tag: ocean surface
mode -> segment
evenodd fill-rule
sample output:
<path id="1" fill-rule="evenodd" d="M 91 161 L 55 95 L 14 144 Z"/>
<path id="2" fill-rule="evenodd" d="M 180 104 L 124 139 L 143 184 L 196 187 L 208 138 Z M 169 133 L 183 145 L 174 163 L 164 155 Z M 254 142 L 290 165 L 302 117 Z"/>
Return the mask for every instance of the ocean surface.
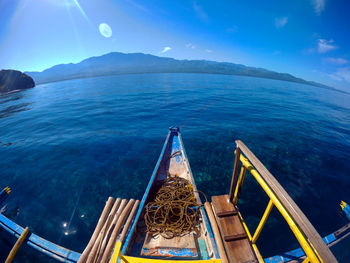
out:
<path id="1" fill-rule="evenodd" d="M 329 234 L 347 223 L 345 217 L 338 215 L 341 200 L 350 202 L 350 94 L 311 86 L 280 81 L 245 77 L 202 74 L 138 74 L 72 80 L 40 85 L 32 89 L 0 97 L 0 187 L 10 186 L 12 191 L 8 200 L 5 214 L 22 226 L 29 226 L 33 232 L 51 241 L 79 252 L 83 250 L 91 235 L 108 196 L 128 198 L 141 198 L 154 168 L 170 126 L 179 126 L 198 189 L 202 190 L 207 196 L 228 193 L 234 158 L 235 140 L 241 139 L 270 170 L 300 207 L 322 236 Z M 274 209 L 257 244 L 265 258 L 298 247 L 295 239 L 282 217 Z M 253 232 L 268 202 L 263 191 L 259 189 L 252 177 L 248 175 L 244 183 L 240 202 L 240 206 L 244 217 Z M 45 256 L 41 256 L 30 248 L 25 247 L 20 250 L 15 262 L 53 262 Z M 15 241 L 6 232 L 0 231 L 0 262 L 4 259 Z M 350 262 L 350 241 L 348 239 L 333 249 L 340 262 Z"/>

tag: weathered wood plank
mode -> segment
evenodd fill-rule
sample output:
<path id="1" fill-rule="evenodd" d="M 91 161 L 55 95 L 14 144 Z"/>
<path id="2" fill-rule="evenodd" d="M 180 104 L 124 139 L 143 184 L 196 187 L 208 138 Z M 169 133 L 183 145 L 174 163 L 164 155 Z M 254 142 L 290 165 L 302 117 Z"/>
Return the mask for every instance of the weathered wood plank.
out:
<path id="1" fill-rule="evenodd" d="M 250 243 L 248 239 L 247 238 L 245 239 L 227 242 L 223 243 L 225 244 L 226 251 L 228 251 L 228 255 L 230 263 L 256 263 L 258 262 L 253 251 Z"/>
<path id="2" fill-rule="evenodd" d="M 230 188 L 229 195 L 229 200 L 232 201 L 234 196 L 234 193 L 238 178 L 238 173 L 240 160 L 240 156 L 241 152 L 240 148 L 236 148 L 236 152 L 234 166 L 233 171 Z"/>
<path id="3" fill-rule="evenodd" d="M 218 217 L 217 219 L 221 226 L 220 231 L 221 229 L 222 236 L 232 236 L 238 234 L 243 234 L 246 232 L 245 231 L 242 225 L 238 216 L 229 216 L 225 217 Z"/>
<path id="4" fill-rule="evenodd" d="M 248 237 L 246 233 L 237 233 L 239 234 L 227 235 L 224 236 L 224 240 L 228 242 L 228 241 L 232 241 L 237 240 L 244 239 Z"/>
<path id="5" fill-rule="evenodd" d="M 208 216 L 212 229 L 214 233 L 214 237 L 218 247 L 220 258 L 222 261 L 222 263 L 228 263 L 227 255 L 226 254 L 222 239 L 221 238 L 220 231 L 217 224 L 212 208 L 211 204 L 209 202 L 205 202 L 204 206 Z"/>
<path id="6" fill-rule="evenodd" d="M 151 233 L 147 233 L 141 252 L 141 256 L 160 257 L 165 257 L 174 256 L 186 258 L 198 258 L 198 252 L 194 237 L 192 233 L 179 237 L 174 237 L 170 239 L 165 238 L 160 235 L 153 236 Z"/>
<path id="7" fill-rule="evenodd" d="M 224 213 L 226 208 L 229 211 L 236 211 L 236 210 L 232 203 L 228 201 L 229 195 L 222 195 L 220 196 L 212 196 L 212 202 L 213 210 L 215 211 L 215 215 L 218 227 L 225 247 L 229 262 L 232 263 L 237 263 L 258 262 L 250 242 L 243 226 L 237 213 L 229 215 L 223 216 L 218 216 L 217 212 Z"/>
<path id="8" fill-rule="evenodd" d="M 296 204 L 293 200 L 275 178 L 260 161 L 249 149 L 242 141 L 238 140 L 236 142 L 237 146 L 248 159 L 260 174 L 261 176 L 270 187 L 275 194 L 299 227 L 310 242 L 316 250 L 324 262 L 338 262 L 334 256 L 330 250 L 324 242 L 319 234 L 301 210 Z"/>
<path id="9" fill-rule="evenodd" d="M 236 215 L 237 213 L 237 211 L 233 204 L 229 200 L 229 196 L 227 195 L 223 195 L 219 196 L 214 196 L 212 197 L 212 201 L 213 207 L 215 211 L 215 214 L 220 217 L 225 216 Z"/>

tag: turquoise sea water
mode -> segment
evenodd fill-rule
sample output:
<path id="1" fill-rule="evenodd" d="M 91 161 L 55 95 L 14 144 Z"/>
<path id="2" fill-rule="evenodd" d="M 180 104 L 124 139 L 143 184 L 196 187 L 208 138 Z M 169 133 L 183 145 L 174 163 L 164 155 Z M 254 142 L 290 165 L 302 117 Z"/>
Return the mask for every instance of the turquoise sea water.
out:
<path id="1" fill-rule="evenodd" d="M 180 127 L 184 143 L 198 188 L 208 195 L 228 193 L 233 164 L 234 140 L 241 139 L 271 171 L 308 217 L 322 236 L 330 233 L 348 222 L 337 214 L 340 200 L 350 201 L 350 94 L 304 85 L 280 81 L 244 77 L 200 74 L 139 74 L 73 80 L 41 85 L 29 90 L 0 97 L 0 187 L 10 186 L 12 190 L 6 212 L 13 220 L 45 238 L 80 252 L 88 242 L 107 197 L 141 198 L 155 165 L 170 126 L 176 125 Z M 295 248 L 297 244 L 283 220 L 275 211 L 270 218 L 258 242 L 264 256 L 271 256 L 279 252 Z M 245 181 L 240 206 L 244 216 L 253 232 L 267 204 L 267 198 L 256 186 L 253 179 L 248 176 Z M 50 262 L 28 248 L 21 249 L 17 258 L 18 262 Z M 0 261 L 5 257 L 14 241 L 8 234 L 0 232 Z M 350 240 L 334 249 L 340 262 L 350 262 Z"/>

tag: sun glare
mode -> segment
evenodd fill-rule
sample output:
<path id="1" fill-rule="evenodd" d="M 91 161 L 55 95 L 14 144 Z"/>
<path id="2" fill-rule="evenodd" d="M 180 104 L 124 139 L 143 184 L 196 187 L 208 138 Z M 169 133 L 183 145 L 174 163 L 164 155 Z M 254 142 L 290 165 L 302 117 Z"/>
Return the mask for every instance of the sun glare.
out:
<path id="1" fill-rule="evenodd" d="M 84 17 L 87 18 L 87 16 L 85 12 L 80 5 L 78 1 L 79 0 L 72 0 L 75 4 L 76 6 Z"/>
<path id="2" fill-rule="evenodd" d="M 112 31 L 111 27 L 107 24 L 105 23 L 101 23 L 99 26 L 99 30 L 102 36 L 106 37 L 107 38 L 111 37 L 112 35 Z"/>

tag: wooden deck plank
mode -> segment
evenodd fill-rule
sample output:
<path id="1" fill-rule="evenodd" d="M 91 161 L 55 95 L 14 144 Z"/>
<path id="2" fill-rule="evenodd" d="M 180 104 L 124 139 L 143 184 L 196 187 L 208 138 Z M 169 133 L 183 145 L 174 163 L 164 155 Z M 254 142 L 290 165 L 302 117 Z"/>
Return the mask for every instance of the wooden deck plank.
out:
<path id="1" fill-rule="evenodd" d="M 214 209 L 216 215 L 220 217 L 223 216 L 228 216 L 237 214 L 237 211 L 233 204 L 230 202 L 229 201 L 229 196 L 227 195 L 224 195 L 220 196 L 214 196 L 212 197 L 212 201 Z"/>
<path id="2" fill-rule="evenodd" d="M 227 201 L 228 199 L 228 195 L 224 195 L 220 196 L 212 196 L 212 204 L 216 219 L 224 245 L 228 258 L 230 263 L 254 263 L 258 262 L 250 242 L 243 226 L 235 208 L 232 203 Z M 227 213 L 231 211 L 231 214 Z"/>
<path id="3" fill-rule="evenodd" d="M 225 238 L 225 236 L 230 236 L 238 234 L 243 234 L 246 232 L 245 231 L 242 225 L 238 216 L 229 216 L 225 217 L 218 217 L 218 219 L 217 219 L 220 223 L 221 224 L 221 228 L 220 228 L 222 236 Z"/>
<path id="4" fill-rule="evenodd" d="M 258 262 L 253 251 L 250 243 L 248 239 L 244 239 L 235 241 L 225 242 L 224 243 L 226 250 L 226 251 L 230 251 L 228 253 L 229 262 L 232 263 L 246 263 L 250 262 L 252 263 L 256 263 Z"/>
<path id="5" fill-rule="evenodd" d="M 226 235 L 224 236 L 224 240 L 227 241 L 233 241 L 243 239 L 248 237 L 246 233 L 238 233 L 240 234 Z"/>

